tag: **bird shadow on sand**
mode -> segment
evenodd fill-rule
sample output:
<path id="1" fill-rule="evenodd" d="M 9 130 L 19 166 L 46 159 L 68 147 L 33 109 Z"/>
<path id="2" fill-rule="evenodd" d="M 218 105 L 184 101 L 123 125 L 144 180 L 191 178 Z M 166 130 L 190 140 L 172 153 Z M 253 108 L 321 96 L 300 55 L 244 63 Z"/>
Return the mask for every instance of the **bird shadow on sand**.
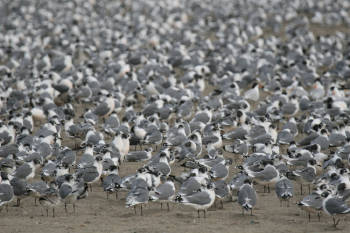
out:
<path id="1" fill-rule="evenodd" d="M 349 227 L 347 226 L 342 226 L 338 227 L 340 226 L 335 227 L 331 225 L 325 227 L 322 229 L 326 232 L 337 232 L 341 231 L 342 232 Z"/>

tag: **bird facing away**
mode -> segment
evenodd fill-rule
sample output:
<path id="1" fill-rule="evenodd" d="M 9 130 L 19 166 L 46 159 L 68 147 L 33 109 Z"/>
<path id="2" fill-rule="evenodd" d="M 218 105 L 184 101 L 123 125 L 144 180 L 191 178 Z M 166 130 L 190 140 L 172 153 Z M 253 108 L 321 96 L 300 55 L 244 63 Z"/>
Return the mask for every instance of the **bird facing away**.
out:
<path id="1" fill-rule="evenodd" d="M 238 199 L 237 199 L 239 204 L 242 208 L 242 215 L 244 215 L 244 211 L 251 211 L 251 215 L 253 215 L 253 209 L 256 204 L 257 200 L 257 197 L 256 192 L 252 185 L 250 180 L 245 180 L 243 185 L 242 185 L 238 191 Z"/>

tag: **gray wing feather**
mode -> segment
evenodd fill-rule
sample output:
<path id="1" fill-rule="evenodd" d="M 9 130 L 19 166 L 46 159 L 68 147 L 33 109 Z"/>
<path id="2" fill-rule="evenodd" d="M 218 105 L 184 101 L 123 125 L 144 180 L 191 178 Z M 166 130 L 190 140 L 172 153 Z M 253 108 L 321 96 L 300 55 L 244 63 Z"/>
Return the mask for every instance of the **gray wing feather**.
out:
<path id="1" fill-rule="evenodd" d="M 71 186 L 67 184 L 63 184 L 63 186 L 62 184 L 59 190 L 59 195 L 61 199 L 65 199 L 67 196 L 71 194 L 73 190 Z"/>
<path id="2" fill-rule="evenodd" d="M 329 144 L 332 146 L 341 146 L 345 143 L 346 139 L 346 137 L 344 135 L 332 133 L 332 134 L 329 135 Z"/>
<path id="3" fill-rule="evenodd" d="M 27 192 L 27 184 L 25 180 L 17 178 L 13 178 L 10 182 L 11 185 L 13 189 L 14 193 L 14 195 L 18 196 L 25 195 Z"/>
<path id="4" fill-rule="evenodd" d="M 182 184 L 179 191 L 179 194 L 184 195 L 190 195 L 198 191 L 201 187 L 200 183 L 192 177 L 191 177 Z"/>
<path id="5" fill-rule="evenodd" d="M 350 212 L 350 208 L 346 205 L 346 203 L 339 199 L 334 198 L 330 198 L 332 199 L 327 200 L 325 204 L 325 208 L 331 215 L 336 214 L 341 214 Z"/>
<path id="6" fill-rule="evenodd" d="M 128 153 L 126 156 L 126 160 L 130 162 L 134 162 L 141 161 L 147 159 L 147 152 L 143 151 L 135 151 Z"/>
<path id="7" fill-rule="evenodd" d="M 257 178 L 261 180 L 265 180 L 267 181 L 272 179 L 278 175 L 277 171 L 271 167 L 266 167 L 265 169 L 260 172 L 254 173 L 254 178 Z"/>
<path id="8" fill-rule="evenodd" d="M 159 199 L 160 200 L 167 200 L 167 199 L 175 194 L 175 191 L 172 186 L 166 183 L 165 184 L 161 184 L 156 188 L 155 193 Z"/>
<path id="9" fill-rule="evenodd" d="M 85 182 L 90 182 L 97 178 L 99 175 L 99 174 L 96 168 L 94 167 L 85 167 L 82 172 L 83 178 Z"/>
<path id="10" fill-rule="evenodd" d="M 210 203 L 211 200 L 209 194 L 206 192 L 197 192 L 191 195 L 183 197 L 185 203 L 190 203 L 200 205 L 205 205 L 209 203 Z"/>
<path id="11" fill-rule="evenodd" d="M 218 164 L 214 166 L 210 171 L 210 172 L 212 176 L 212 177 L 217 178 L 223 178 L 228 175 L 228 170 L 225 165 L 222 164 Z"/>
<path id="12" fill-rule="evenodd" d="M 203 113 L 199 113 L 194 116 L 193 121 L 197 121 L 201 122 L 205 124 L 209 122 L 210 118 L 209 117 L 206 113 L 202 112 Z"/>
<path id="13" fill-rule="evenodd" d="M 330 144 L 328 139 L 327 138 L 323 136 L 320 136 L 316 138 L 317 139 L 312 140 L 310 144 L 313 145 L 311 144 L 316 144 L 320 145 L 321 149 L 321 150 L 325 150 L 329 148 L 329 144 Z"/>
<path id="14" fill-rule="evenodd" d="M 25 179 L 32 171 L 32 169 L 28 164 L 24 164 L 22 165 L 15 170 L 15 177 L 22 179 Z"/>
<path id="15" fill-rule="evenodd" d="M 228 186 L 225 181 L 221 180 L 219 180 L 214 183 L 215 188 L 215 192 L 216 196 L 221 197 L 219 198 L 223 198 L 225 197 L 229 194 L 229 190 Z"/>
<path id="16" fill-rule="evenodd" d="M 214 136 L 206 136 L 208 137 L 204 137 L 202 140 L 202 143 L 205 145 L 212 143 L 214 143 L 218 141 L 219 139 L 218 137 Z"/>
<path id="17" fill-rule="evenodd" d="M 226 139 L 239 139 L 244 140 L 246 135 L 249 133 L 244 129 L 242 128 L 238 128 L 230 132 L 226 133 L 225 133 L 223 137 Z"/>
<path id="18" fill-rule="evenodd" d="M 300 176 L 305 180 L 308 182 L 312 182 L 315 179 L 316 175 L 315 170 L 313 168 L 309 167 L 306 168 L 301 170 L 296 171 L 292 172 L 296 175 Z"/>
<path id="19" fill-rule="evenodd" d="M 101 103 L 97 106 L 93 112 L 93 113 L 97 115 L 102 116 L 106 114 L 110 111 L 110 109 L 107 104 L 108 103 L 102 102 L 104 103 Z"/>
<path id="20" fill-rule="evenodd" d="M 11 200 L 12 199 L 14 194 L 13 190 L 11 186 L 7 184 L 0 184 L 0 205 L 1 207 L 2 202 L 6 202 Z"/>

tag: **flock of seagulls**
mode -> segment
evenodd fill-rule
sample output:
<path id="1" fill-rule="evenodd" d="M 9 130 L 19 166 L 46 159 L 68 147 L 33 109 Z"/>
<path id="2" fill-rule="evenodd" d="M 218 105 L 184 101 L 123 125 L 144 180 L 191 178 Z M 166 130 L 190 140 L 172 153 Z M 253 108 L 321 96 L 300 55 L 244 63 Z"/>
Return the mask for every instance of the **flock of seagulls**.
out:
<path id="1" fill-rule="evenodd" d="M 127 193 L 125 205 L 143 214 L 143 206 L 150 202 L 158 202 L 170 211 L 170 203 L 190 206 L 205 217 L 208 209 L 218 202 L 235 199 L 243 213 L 252 212 L 259 201 L 257 187 L 261 185 L 268 194 L 272 188 L 280 202 L 289 205 L 292 198 L 300 199 L 296 205 L 307 212 L 310 220 L 311 213 L 331 215 L 335 228 L 340 220 L 337 216 L 349 213 L 350 187 L 350 106 L 349 87 L 350 62 L 348 52 L 350 41 L 347 33 L 340 30 L 333 33 L 317 35 L 312 32 L 313 25 L 321 24 L 333 26 L 350 23 L 348 12 L 350 6 L 347 1 L 335 1 L 326 7 L 328 1 L 220 1 L 214 4 L 209 1 L 89 1 L 76 0 L 68 2 L 42 1 L 33 2 L 7 1 L 0 15 L 1 28 L 0 43 L 0 173 L 0 208 L 9 211 L 9 206 L 13 201 L 19 206 L 24 198 L 31 197 L 42 206 L 48 216 L 51 209 L 54 217 L 56 207 L 64 205 L 66 213 L 70 204 L 76 211 L 76 203 L 93 192 L 92 188 L 103 188 L 108 198 L 123 191 Z M 135 162 L 142 165 L 133 173 L 120 177 L 119 168 Z M 177 166 L 185 167 L 181 174 L 174 172 Z M 296 184 L 300 186 L 300 198 L 297 194 Z M 276 35 L 283 31 L 283 40 Z"/>

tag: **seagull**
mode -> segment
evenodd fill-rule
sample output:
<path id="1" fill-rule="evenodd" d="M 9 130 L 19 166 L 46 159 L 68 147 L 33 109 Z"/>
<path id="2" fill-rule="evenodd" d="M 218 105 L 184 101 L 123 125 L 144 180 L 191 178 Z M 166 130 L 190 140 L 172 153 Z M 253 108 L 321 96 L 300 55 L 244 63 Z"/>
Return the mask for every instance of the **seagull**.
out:
<path id="1" fill-rule="evenodd" d="M 35 203 L 36 206 L 36 201 L 41 197 L 45 194 L 45 192 L 49 187 L 46 183 L 42 181 L 37 181 L 39 182 L 33 182 L 35 183 L 28 184 L 28 188 L 30 191 L 30 195 L 34 197 Z"/>
<path id="2" fill-rule="evenodd" d="M 235 175 L 229 183 L 229 184 L 231 191 L 238 191 L 242 185 L 243 185 L 245 180 L 250 179 L 250 178 L 245 172 L 241 171 L 239 173 Z"/>
<path id="3" fill-rule="evenodd" d="M 251 176 L 256 182 L 260 184 L 267 185 L 276 183 L 279 179 L 279 171 L 273 166 L 271 162 L 265 162 L 264 160 L 263 164 L 267 164 L 261 171 L 255 172 L 249 169 L 250 168 L 245 169 L 245 170 L 250 178 Z M 268 193 L 269 191 L 269 185 L 268 187 Z"/>
<path id="4" fill-rule="evenodd" d="M 129 153 L 130 145 L 130 135 L 127 134 L 123 132 L 117 132 L 111 144 L 111 145 L 119 151 L 120 155 L 120 161 L 123 162 L 125 161 L 125 158 L 128 153 Z"/>
<path id="5" fill-rule="evenodd" d="M 251 87 L 251 89 L 247 90 L 244 94 L 244 98 L 247 100 L 258 101 L 260 97 L 259 90 L 260 87 L 259 87 L 258 83 L 253 83 Z"/>
<path id="6" fill-rule="evenodd" d="M 217 198 L 219 199 L 221 204 L 221 208 L 223 209 L 223 203 L 222 199 L 226 198 L 230 193 L 230 189 L 228 184 L 223 180 L 218 180 L 214 182 L 215 190 L 214 188 L 216 197 Z M 216 203 L 215 206 L 216 208 Z"/>
<path id="7" fill-rule="evenodd" d="M 169 202 L 174 200 L 175 194 L 175 186 L 173 182 L 170 177 L 167 180 L 165 176 L 162 176 L 161 179 L 162 183 L 153 190 L 152 189 L 149 193 L 149 197 L 151 201 L 159 201 L 161 204 L 161 209 L 162 207 L 163 202 L 166 202 L 168 211 L 170 210 L 169 206 Z"/>
<path id="8" fill-rule="evenodd" d="M 85 183 L 83 179 L 79 179 L 75 180 L 73 176 L 69 174 L 65 176 L 65 179 L 63 183 L 59 186 L 58 190 L 58 194 L 60 202 L 64 203 L 65 207 L 65 212 L 68 213 L 67 208 L 67 204 L 72 204 L 74 213 L 75 213 L 76 209 L 76 207 L 75 202 L 80 199 L 85 198 L 87 195 L 88 186 L 87 183 Z"/>
<path id="9" fill-rule="evenodd" d="M 224 145 L 224 151 L 231 153 L 240 154 L 238 155 L 247 156 L 248 154 L 248 144 L 244 141 L 239 139 L 235 139 L 237 140 L 234 140 L 233 144 L 230 144 Z"/>
<path id="10" fill-rule="evenodd" d="M 249 210 L 251 211 L 251 215 L 253 215 L 253 209 L 256 204 L 257 200 L 257 197 L 256 192 L 252 185 L 250 180 L 246 179 L 248 180 L 245 180 L 243 185 L 239 188 L 238 193 L 238 198 L 237 200 L 240 205 L 241 205 L 242 209 L 242 215 L 244 215 L 244 211 L 248 211 Z"/>
<path id="11" fill-rule="evenodd" d="M 212 112 L 209 107 L 203 107 L 200 111 L 196 112 L 196 113 L 193 117 L 191 121 L 192 122 L 200 122 L 204 124 L 208 124 L 211 121 L 213 113 Z"/>
<path id="12" fill-rule="evenodd" d="M 93 113 L 100 117 L 104 118 L 110 115 L 113 111 L 115 107 L 115 103 L 114 99 L 111 94 L 109 94 L 105 97 L 107 97 L 103 102 L 99 103 L 93 111 Z"/>
<path id="13" fill-rule="evenodd" d="M 294 142 L 294 137 L 291 132 L 291 130 L 287 128 L 288 129 L 284 129 L 278 132 L 277 140 L 277 144 L 278 143 L 282 145 L 289 145 L 293 140 Z"/>
<path id="14" fill-rule="evenodd" d="M 107 200 L 110 193 L 116 192 L 116 200 L 118 196 L 117 190 L 121 188 L 122 179 L 121 178 L 117 173 L 118 173 L 117 168 L 116 166 L 111 166 L 109 169 L 109 174 L 103 179 L 102 186 L 107 195 Z"/>
<path id="15" fill-rule="evenodd" d="M 0 160 L 0 172 L 7 173 L 7 174 L 11 174 L 15 171 L 16 167 L 15 164 L 15 160 L 10 157 L 14 157 L 11 155 L 9 156 L 6 157 L 8 158 L 4 158 Z"/>
<path id="16" fill-rule="evenodd" d="M 52 207 L 52 217 L 55 217 L 55 206 L 57 206 L 60 202 L 60 201 L 57 189 L 54 187 L 49 187 L 49 188 L 45 190 L 44 194 L 39 198 L 39 202 L 42 206 L 46 208 L 47 218 L 48 216 L 49 208 Z"/>
<path id="17" fill-rule="evenodd" d="M 307 212 L 308 212 L 309 221 L 310 223 L 311 213 L 317 213 L 320 221 L 320 213 L 319 213 L 322 208 L 322 200 L 321 196 L 318 192 L 314 192 L 306 196 L 299 202 L 297 204 L 299 207 Z"/>
<path id="18" fill-rule="evenodd" d="M 13 189 L 13 192 L 14 194 L 17 198 L 17 208 L 18 206 L 19 208 L 21 199 L 22 199 L 29 196 L 30 192 L 29 188 L 28 190 L 28 185 L 26 181 L 25 180 L 14 177 L 12 178 L 8 177 L 10 178 L 10 183 Z"/>
<path id="19" fill-rule="evenodd" d="M 56 90 L 61 93 L 61 94 L 66 93 L 73 89 L 73 85 L 72 81 L 68 78 L 64 78 L 66 79 L 60 79 L 57 84 L 52 84 L 51 86 Z"/>
<path id="20" fill-rule="evenodd" d="M 159 155 L 159 161 L 154 161 L 148 164 L 147 167 L 149 169 L 154 173 L 156 173 L 160 172 L 163 176 L 168 177 L 171 172 L 171 168 L 169 164 L 168 159 L 166 152 L 161 152 Z"/>
<path id="21" fill-rule="evenodd" d="M 84 146 L 89 145 L 95 146 L 96 145 L 105 144 L 104 139 L 104 135 L 100 132 L 92 128 L 87 133 L 85 137 L 85 139 L 81 144 L 82 149 Z"/>
<path id="22" fill-rule="evenodd" d="M 77 168 L 82 168 L 93 165 L 95 161 L 94 156 L 94 151 L 92 145 L 87 145 L 85 149 L 85 150 L 80 158 L 79 162 L 78 160 Z"/>
<path id="23" fill-rule="evenodd" d="M 35 159 L 31 160 L 33 161 L 27 162 L 17 168 L 12 175 L 13 176 L 17 178 L 22 179 L 28 180 L 34 178 L 35 174 L 36 166 L 39 165 L 40 165 L 40 161 L 37 159 Z"/>
<path id="24" fill-rule="evenodd" d="M 206 145 L 208 149 L 209 148 L 212 148 L 217 149 L 222 147 L 222 139 L 220 130 L 218 128 L 214 128 L 212 132 L 210 132 L 210 135 L 204 136 L 202 140 L 203 145 Z"/>
<path id="25" fill-rule="evenodd" d="M 340 220 L 339 218 L 336 222 L 336 220 L 335 216 L 341 214 L 346 214 L 350 213 L 350 207 L 343 201 L 342 200 L 332 196 L 329 192 L 325 192 L 320 195 L 324 198 L 322 202 L 322 208 L 324 212 L 333 217 L 333 224 L 335 228 L 338 224 Z"/>
<path id="26" fill-rule="evenodd" d="M 320 81 L 320 79 L 316 79 L 318 80 L 315 80 L 314 85 L 312 87 L 310 92 L 309 93 L 311 98 L 315 100 L 322 99 L 325 95 L 325 90 L 323 86 Z"/>
<path id="27" fill-rule="evenodd" d="M 213 183 L 208 183 L 207 187 L 202 188 L 196 192 L 192 194 L 188 195 L 182 195 L 180 194 L 176 196 L 175 201 L 182 204 L 191 206 L 192 207 L 196 209 L 198 213 L 198 218 L 200 218 L 200 210 L 202 210 L 204 215 L 204 218 L 206 218 L 206 212 L 208 208 L 212 206 L 215 200 L 215 194 L 214 187 Z"/>
<path id="28" fill-rule="evenodd" d="M 120 125 L 120 122 L 117 114 L 113 111 L 106 120 L 105 120 L 103 129 L 105 132 L 106 133 L 110 135 L 115 135 Z"/>
<path id="29" fill-rule="evenodd" d="M 241 140 L 245 140 L 248 135 L 248 131 L 244 128 L 243 127 L 239 127 L 237 128 L 232 131 L 228 132 L 223 135 L 223 139 L 228 140 L 236 140 L 240 139 Z"/>
<path id="30" fill-rule="evenodd" d="M 93 94 L 91 89 L 88 85 L 80 87 L 75 96 L 76 99 L 82 102 L 86 103 L 91 101 L 91 98 Z"/>
<path id="31" fill-rule="evenodd" d="M 2 180 L 0 183 L 0 211 L 2 210 L 3 206 L 6 206 L 6 210 L 8 213 L 8 204 L 12 202 L 14 198 L 14 192 L 9 180 L 7 174 L 3 172 L 1 172 L 1 176 Z"/>
<path id="32" fill-rule="evenodd" d="M 223 160 L 223 162 L 220 162 L 212 167 L 209 171 L 210 177 L 215 180 L 225 180 L 227 177 L 229 173 L 229 166 L 232 165 L 232 159 L 226 159 L 228 160 Z"/>
<path id="33" fill-rule="evenodd" d="M 294 171 L 291 173 L 288 174 L 292 174 L 290 175 L 295 176 L 300 183 L 301 187 L 301 195 L 302 193 L 302 188 L 303 182 L 307 182 L 305 183 L 309 184 L 309 194 L 310 192 L 310 185 L 314 180 L 316 177 L 316 167 L 315 169 L 316 160 L 312 159 L 310 159 L 307 164 L 307 167 L 303 169 Z"/>
<path id="34" fill-rule="evenodd" d="M 77 169 L 76 176 L 82 179 L 83 179 L 84 182 L 90 185 L 90 191 L 92 191 L 92 184 L 98 181 L 100 178 L 102 174 L 102 168 L 103 170 L 102 163 L 102 158 L 101 156 L 97 156 L 96 155 L 94 164 L 92 165 Z"/>
<path id="35" fill-rule="evenodd" d="M 206 181 L 203 185 L 202 178 L 201 180 L 195 173 L 191 173 L 189 178 L 188 176 L 182 183 L 177 195 L 191 195 L 198 191 L 202 186 L 207 183 Z"/>
<path id="36" fill-rule="evenodd" d="M 147 184 L 145 180 L 141 178 L 136 178 L 132 184 L 131 186 L 132 186 L 130 191 L 127 195 L 126 200 L 126 207 L 130 207 L 132 206 L 134 207 L 135 215 L 136 213 L 136 206 L 139 205 L 140 205 L 140 212 L 141 216 L 143 215 L 142 206 L 142 205 L 148 203 L 149 197 L 149 192 Z"/>
<path id="37" fill-rule="evenodd" d="M 161 144 L 163 140 L 163 138 L 162 134 L 159 129 L 159 127 L 152 123 L 148 125 L 146 129 L 147 132 L 144 139 L 144 144 L 147 145 L 156 145 L 156 150 L 157 148 L 157 146 Z M 153 117 L 152 119 L 154 119 Z"/>
<path id="38" fill-rule="evenodd" d="M 125 160 L 129 162 L 141 162 L 146 161 L 150 159 L 151 159 L 152 155 L 153 148 L 147 148 L 143 151 L 132 151 L 130 152 L 125 156 Z"/>
<path id="39" fill-rule="evenodd" d="M 69 174 L 63 177 L 66 178 L 62 184 L 61 183 L 58 189 L 58 194 L 61 202 L 64 203 L 66 214 L 67 212 L 67 204 L 73 204 L 74 211 L 75 213 L 75 205 L 73 201 L 74 200 L 73 189 L 74 182 L 73 177 L 73 176 Z"/>
<path id="40" fill-rule="evenodd" d="M 275 185 L 275 191 L 277 196 L 280 200 L 280 206 L 282 206 L 282 201 L 287 201 L 288 205 L 287 205 L 289 208 L 289 199 L 291 199 L 293 197 L 294 193 L 293 183 L 287 178 L 283 176 Z"/>

